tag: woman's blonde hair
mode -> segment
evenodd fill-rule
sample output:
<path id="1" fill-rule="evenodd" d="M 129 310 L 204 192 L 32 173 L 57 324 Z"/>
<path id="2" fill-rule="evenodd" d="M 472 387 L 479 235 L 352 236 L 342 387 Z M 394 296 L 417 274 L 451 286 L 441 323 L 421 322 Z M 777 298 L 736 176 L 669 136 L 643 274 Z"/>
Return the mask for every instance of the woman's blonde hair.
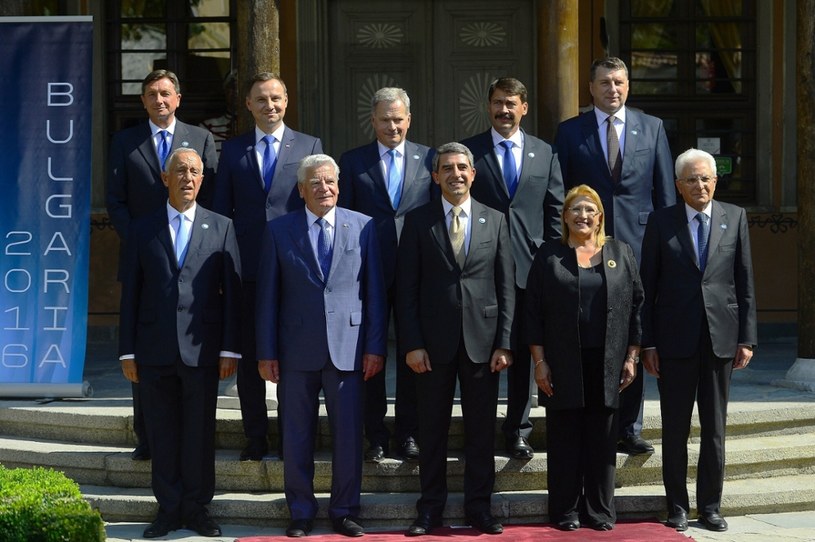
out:
<path id="1" fill-rule="evenodd" d="M 568 245 L 569 231 L 565 217 L 575 200 L 582 197 L 588 198 L 597 208 L 599 212 L 597 216 L 597 227 L 594 235 L 594 239 L 596 247 L 602 247 L 605 242 L 607 237 L 605 233 L 605 216 L 603 204 L 597 192 L 592 188 L 585 184 L 581 184 L 568 191 L 565 198 L 561 215 L 562 241 L 564 245 Z"/>

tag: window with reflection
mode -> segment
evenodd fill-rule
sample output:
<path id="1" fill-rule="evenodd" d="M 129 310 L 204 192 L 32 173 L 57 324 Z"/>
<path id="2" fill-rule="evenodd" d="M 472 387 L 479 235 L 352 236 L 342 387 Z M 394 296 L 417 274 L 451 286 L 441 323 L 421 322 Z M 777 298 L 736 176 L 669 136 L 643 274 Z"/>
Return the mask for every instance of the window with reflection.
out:
<path id="1" fill-rule="evenodd" d="M 706 150 L 716 157 L 720 177 L 716 197 L 743 204 L 755 203 L 756 197 L 756 87 L 755 0 L 622 0 L 620 8 L 620 34 L 621 56 L 629 64 L 631 84 L 629 103 L 664 119 L 674 157 L 691 146 Z"/>
<path id="2" fill-rule="evenodd" d="M 178 116 L 186 122 L 196 124 L 204 119 L 224 114 L 226 106 L 225 84 L 231 71 L 231 52 L 233 48 L 235 15 L 234 0 L 118 0 L 110 3 L 108 24 L 109 55 L 108 76 L 112 131 L 144 119 L 140 104 L 141 80 L 153 69 L 169 69 L 177 74 L 181 83 L 183 100 Z"/>

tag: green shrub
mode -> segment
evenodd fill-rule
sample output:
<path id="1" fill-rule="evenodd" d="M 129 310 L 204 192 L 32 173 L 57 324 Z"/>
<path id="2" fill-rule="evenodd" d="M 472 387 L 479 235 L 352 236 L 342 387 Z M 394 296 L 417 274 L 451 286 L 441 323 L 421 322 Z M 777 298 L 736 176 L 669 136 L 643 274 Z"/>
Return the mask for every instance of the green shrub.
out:
<path id="1" fill-rule="evenodd" d="M 59 472 L 43 468 L 23 469 L 7 469 L 0 465 L 0 542 L 104 542 L 106 538 L 103 522 L 98 511 L 92 509 L 82 497 L 77 484 Z"/>

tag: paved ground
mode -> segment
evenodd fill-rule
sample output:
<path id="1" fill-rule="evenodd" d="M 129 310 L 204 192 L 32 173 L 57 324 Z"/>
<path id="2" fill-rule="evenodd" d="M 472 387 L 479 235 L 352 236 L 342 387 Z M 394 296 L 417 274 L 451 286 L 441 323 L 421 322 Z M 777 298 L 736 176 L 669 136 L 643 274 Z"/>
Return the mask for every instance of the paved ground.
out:
<path id="1" fill-rule="evenodd" d="M 760 344 L 750 368 L 734 373 L 731 390 L 730 412 L 765 408 L 767 402 L 802 404 L 804 408 L 815 405 L 815 393 L 801 391 L 772 384 L 782 379 L 796 358 L 796 338 L 793 331 L 783 327 L 761 329 Z M 762 542 L 767 541 L 815 541 L 815 511 L 805 512 L 752 515 L 727 518 L 731 528 L 726 533 L 712 533 L 692 522 L 686 534 L 698 541 Z M 93 396 L 97 398 L 128 398 L 130 393 L 130 385 L 122 376 L 117 359 L 115 343 L 102 341 L 89 344 L 85 374 L 93 389 Z M 184 530 L 173 533 L 165 539 L 193 542 L 212 540 L 232 541 L 236 538 L 254 535 L 282 535 L 283 529 L 223 525 L 224 536 L 215 539 L 196 536 L 190 531 Z M 116 541 L 139 540 L 146 524 L 116 523 L 107 525 L 109 540 Z M 658 395 L 654 378 L 647 377 L 645 415 L 655 416 L 659 411 Z M 388 387 L 391 398 L 395 387 L 393 367 L 389 367 Z M 505 397 L 505 378 L 502 379 L 502 397 Z M 94 401 L 88 401 L 90 409 Z M 222 384 L 223 390 L 229 384 Z"/>

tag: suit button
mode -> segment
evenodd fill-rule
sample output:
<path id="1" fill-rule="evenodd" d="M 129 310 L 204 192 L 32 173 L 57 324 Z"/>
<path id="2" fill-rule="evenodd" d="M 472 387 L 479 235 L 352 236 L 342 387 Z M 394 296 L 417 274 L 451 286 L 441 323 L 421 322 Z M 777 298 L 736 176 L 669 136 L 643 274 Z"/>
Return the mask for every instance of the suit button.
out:
<path id="1" fill-rule="evenodd" d="M 184 309 L 184 307 L 182 306 L 178 306 L 177 310 L 178 312 L 182 312 Z"/>

